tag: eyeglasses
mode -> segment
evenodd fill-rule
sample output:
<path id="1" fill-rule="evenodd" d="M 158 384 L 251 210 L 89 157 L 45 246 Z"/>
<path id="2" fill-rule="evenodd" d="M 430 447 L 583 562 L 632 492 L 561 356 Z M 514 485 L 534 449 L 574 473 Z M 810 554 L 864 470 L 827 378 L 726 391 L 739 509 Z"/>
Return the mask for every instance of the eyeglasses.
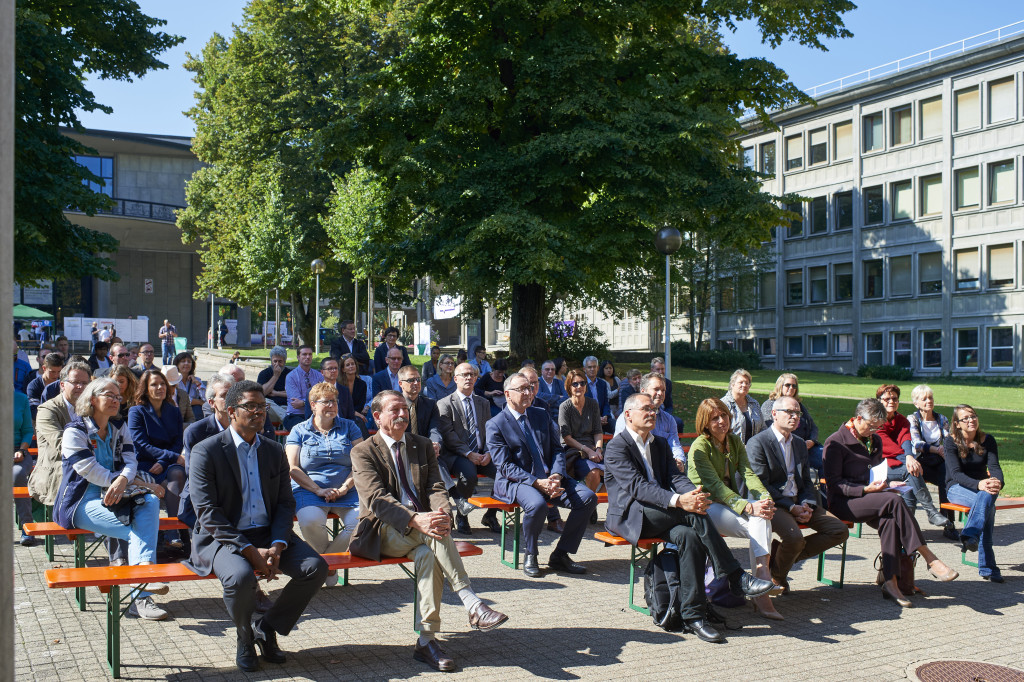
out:
<path id="1" fill-rule="evenodd" d="M 139 354 L 146 355 L 153 355 L 155 351 L 151 350 L 144 350 L 139 352 L 141 353 Z"/>
<path id="2" fill-rule="evenodd" d="M 794 389 L 798 388 L 798 384 L 792 383 L 786 383 L 782 385 L 785 388 L 790 388 Z"/>
<path id="3" fill-rule="evenodd" d="M 322 405 L 326 407 L 332 407 L 338 404 L 338 400 L 317 400 L 312 402 L 316 404 Z"/>
<path id="4" fill-rule="evenodd" d="M 784 413 L 790 416 L 800 416 L 802 410 L 796 409 L 781 409 L 777 408 L 772 411 L 778 413 Z"/>
<path id="5" fill-rule="evenodd" d="M 406 379 L 399 379 L 400 383 L 405 383 L 413 385 L 421 384 L 421 378 L 408 378 Z"/>
<path id="6" fill-rule="evenodd" d="M 244 403 L 236 406 L 236 407 L 244 410 L 251 413 L 256 414 L 261 413 L 265 413 L 267 409 L 267 403 Z"/>
<path id="7" fill-rule="evenodd" d="M 968 422 L 972 421 L 977 422 L 979 418 L 975 415 L 970 415 L 968 416 L 962 417 L 957 421 L 962 422 Z"/>
<path id="8" fill-rule="evenodd" d="M 95 394 L 98 397 L 108 398 L 117 402 L 123 402 L 124 398 L 118 394 L 114 394 L 107 392 L 99 392 Z"/>
<path id="9" fill-rule="evenodd" d="M 65 380 L 61 382 L 72 386 L 76 388 L 82 388 L 88 385 L 89 381 L 83 382 L 76 382 Z"/>
<path id="10" fill-rule="evenodd" d="M 464 373 L 455 374 L 454 376 L 458 378 L 473 378 L 477 375 L 476 374 L 472 372 L 462 372 Z"/>
<path id="11" fill-rule="evenodd" d="M 113 357 L 124 358 L 129 357 L 130 354 L 127 352 L 122 352 L 124 353 L 119 353 L 114 355 Z"/>
<path id="12" fill-rule="evenodd" d="M 587 383 L 586 381 L 577 381 L 570 384 L 571 387 L 584 387 L 588 384 Z"/>
<path id="13" fill-rule="evenodd" d="M 507 390 L 519 393 L 523 395 L 531 393 L 534 389 L 528 385 L 527 386 L 511 387 Z"/>

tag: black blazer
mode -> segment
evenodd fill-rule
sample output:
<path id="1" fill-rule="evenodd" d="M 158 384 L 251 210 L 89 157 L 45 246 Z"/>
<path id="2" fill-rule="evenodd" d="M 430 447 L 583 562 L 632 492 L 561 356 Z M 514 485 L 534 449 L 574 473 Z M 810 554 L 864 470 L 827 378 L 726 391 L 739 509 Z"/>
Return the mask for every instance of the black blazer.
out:
<path id="1" fill-rule="evenodd" d="M 610 441 L 604 450 L 605 477 L 609 503 L 605 525 L 608 530 L 626 539 L 632 544 L 636 544 L 641 536 L 644 505 L 666 510 L 670 506 L 673 495 L 688 493 L 696 488 L 690 480 L 679 471 L 672 456 L 667 440 L 660 436 L 651 436 L 650 441 L 652 466 L 655 482 L 648 481 L 642 453 L 624 429 Z"/>
<path id="2" fill-rule="evenodd" d="M 351 353 L 359 366 L 359 374 L 369 374 L 370 362 L 370 358 L 365 344 L 360 338 L 354 338 L 351 347 Z M 350 352 L 348 344 L 341 335 L 332 340 L 330 347 L 330 356 L 339 359 L 343 355 Z"/>
<path id="3" fill-rule="evenodd" d="M 249 542 L 237 527 L 242 512 L 241 473 L 236 450 L 229 427 L 218 435 L 200 442 L 192 449 L 189 470 L 191 498 L 197 517 L 192 543 L 192 555 L 187 565 L 199 575 L 204 576 L 211 574 L 216 553 L 223 550 L 238 552 Z M 270 534 L 272 538 L 285 540 L 290 546 L 299 541 L 292 530 L 296 505 L 291 489 L 290 468 L 282 446 L 275 441 L 260 437 L 257 451 L 263 500 L 270 519 Z"/>
<path id="4" fill-rule="evenodd" d="M 807 450 L 805 441 L 795 434 L 791 436 L 794 465 L 794 475 L 797 491 L 795 499 L 783 495 L 782 491 L 788 480 L 784 454 L 773 429 L 769 427 L 752 437 L 745 445 L 750 467 L 763 483 L 777 505 L 787 510 L 799 502 L 814 506 L 818 504 L 815 488 L 810 479 Z"/>
<path id="5" fill-rule="evenodd" d="M 435 401 L 421 394 L 417 398 L 415 402 L 417 418 L 416 430 L 416 434 L 428 438 L 434 443 L 441 443 L 443 440 L 440 428 L 440 417 L 438 407 Z"/>
<path id="6" fill-rule="evenodd" d="M 378 372 L 387 368 L 386 355 L 390 349 L 386 343 L 382 343 L 375 348 L 374 361 L 374 370 Z M 395 344 L 401 351 L 403 356 L 402 367 L 411 364 L 407 349 L 403 344 Z"/>
<path id="7" fill-rule="evenodd" d="M 186 467 L 189 467 L 192 448 L 207 439 L 218 435 L 222 430 L 215 415 L 211 414 L 187 427 L 184 434 L 184 445 L 183 452 L 186 462 Z M 187 478 L 180 497 L 180 504 L 176 514 L 179 520 L 190 527 L 194 527 L 196 519 L 196 514 L 191 501 L 191 479 Z"/>

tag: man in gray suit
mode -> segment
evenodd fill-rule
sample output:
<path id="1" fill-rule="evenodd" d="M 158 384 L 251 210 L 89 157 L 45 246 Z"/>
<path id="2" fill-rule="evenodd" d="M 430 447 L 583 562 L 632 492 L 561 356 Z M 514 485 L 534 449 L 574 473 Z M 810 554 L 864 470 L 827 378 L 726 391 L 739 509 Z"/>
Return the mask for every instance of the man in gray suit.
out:
<path id="1" fill-rule="evenodd" d="M 773 540 L 770 563 L 770 569 L 773 581 L 783 588 L 783 595 L 789 592 L 788 573 L 797 561 L 816 556 L 827 549 L 846 542 L 849 532 L 848 527 L 819 504 L 815 486 L 810 481 L 807 448 L 804 439 L 792 435 L 799 423 L 802 412 L 796 398 L 784 396 L 775 400 L 772 406 L 773 425 L 747 441 L 746 449 L 751 468 L 756 473 L 771 495 L 776 506 L 771 528 L 782 540 Z M 815 532 L 805 538 L 798 524 L 806 524 Z"/>
<path id="2" fill-rule="evenodd" d="M 473 364 L 461 363 L 455 370 L 456 391 L 437 402 L 443 443 L 438 462 L 447 469 L 456 484 L 450 492 L 456 507 L 456 529 L 459 533 L 472 534 L 467 513 L 474 508 L 467 501 L 475 492 L 479 474 L 494 478 L 496 474 L 496 468 L 487 451 L 486 440 L 486 426 L 490 416 L 490 404 L 486 399 L 473 392 L 478 373 Z M 482 523 L 493 532 L 500 532 L 500 525 L 497 519 L 497 510 L 492 509 L 484 513 Z"/>
<path id="3" fill-rule="evenodd" d="M 295 503 L 291 490 L 288 462 L 281 444 L 260 437 L 266 412 L 266 399 L 260 383 L 242 380 L 230 387 L 225 401 L 232 422 L 224 431 L 193 446 L 190 461 L 191 498 L 198 518 L 189 565 L 199 575 L 215 574 L 223 585 L 225 605 L 236 626 L 237 640 L 236 664 L 247 673 L 259 668 L 254 645 L 259 647 L 266 661 L 283 664 L 285 656 L 277 645 L 276 634 L 288 635 L 327 575 L 327 562 L 292 531 Z M 280 572 L 292 578 L 275 603 L 263 616 L 255 619 L 257 578 L 275 579 Z"/>
<path id="4" fill-rule="evenodd" d="M 74 404 L 90 381 L 90 366 L 83 362 L 72 362 L 65 365 L 60 374 L 60 394 L 39 405 L 35 425 L 38 453 L 36 464 L 29 476 L 28 483 L 30 495 L 42 504 L 52 507 L 55 503 L 62 475 L 62 463 L 61 446 L 64 429 L 75 413 Z"/>

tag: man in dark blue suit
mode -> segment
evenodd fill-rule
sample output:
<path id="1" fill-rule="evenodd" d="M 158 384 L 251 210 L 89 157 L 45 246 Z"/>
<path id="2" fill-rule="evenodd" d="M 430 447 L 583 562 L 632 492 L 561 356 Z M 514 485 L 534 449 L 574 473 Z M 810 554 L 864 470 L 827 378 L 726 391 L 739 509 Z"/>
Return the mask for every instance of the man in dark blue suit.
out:
<path id="1" fill-rule="evenodd" d="M 371 361 L 365 343 L 356 337 L 356 324 L 351 320 L 344 320 L 339 327 L 341 334 L 330 343 L 330 356 L 338 360 L 345 354 L 351 354 L 356 361 L 360 374 L 370 374 Z"/>
<path id="2" fill-rule="evenodd" d="M 403 354 L 398 346 L 387 351 L 386 359 L 387 367 L 382 370 L 375 373 L 372 378 L 372 392 L 374 396 L 384 390 L 393 390 L 401 393 L 401 388 L 399 384 L 398 373 L 402 366 L 409 363 L 403 363 Z"/>
<path id="3" fill-rule="evenodd" d="M 605 432 L 611 433 L 613 425 L 611 410 L 608 398 L 608 383 L 598 378 L 599 360 L 593 356 L 588 356 L 583 361 L 583 368 L 587 378 L 587 392 L 589 396 L 598 402 L 600 410 L 602 427 Z"/>
<path id="4" fill-rule="evenodd" d="M 563 533 L 549 559 L 549 568 L 576 574 L 585 573 L 585 568 L 570 557 L 578 548 L 589 519 L 598 504 L 594 493 L 566 475 L 564 457 L 558 429 L 544 410 L 531 407 L 534 390 L 529 379 L 522 374 L 516 373 L 506 378 L 504 385 L 505 407 L 487 422 L 487 448 L 498 470 L 493 490 L 496 499 L 519 504 L 523 512 L 522 536 L 524 556 L 524 573 L 530 577 L 540 577 L 536 543 L 545 522 L 548 502 L 571 509 Z"/>

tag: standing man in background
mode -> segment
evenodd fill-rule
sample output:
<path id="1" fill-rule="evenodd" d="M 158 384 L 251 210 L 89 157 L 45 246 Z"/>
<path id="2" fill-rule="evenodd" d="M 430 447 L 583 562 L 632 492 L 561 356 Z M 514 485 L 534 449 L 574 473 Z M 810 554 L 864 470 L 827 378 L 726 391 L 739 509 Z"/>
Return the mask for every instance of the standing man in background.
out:
<path id="1" fill-rule="evenodd" d="M 163 325 L 160 329 L 158 334 L 162 344 L 162 363 L 165 365 L 172 363 L 175 353 L 175 344 L 174 340 L 177 336 L 175 327 L 165 318 Z"/>

